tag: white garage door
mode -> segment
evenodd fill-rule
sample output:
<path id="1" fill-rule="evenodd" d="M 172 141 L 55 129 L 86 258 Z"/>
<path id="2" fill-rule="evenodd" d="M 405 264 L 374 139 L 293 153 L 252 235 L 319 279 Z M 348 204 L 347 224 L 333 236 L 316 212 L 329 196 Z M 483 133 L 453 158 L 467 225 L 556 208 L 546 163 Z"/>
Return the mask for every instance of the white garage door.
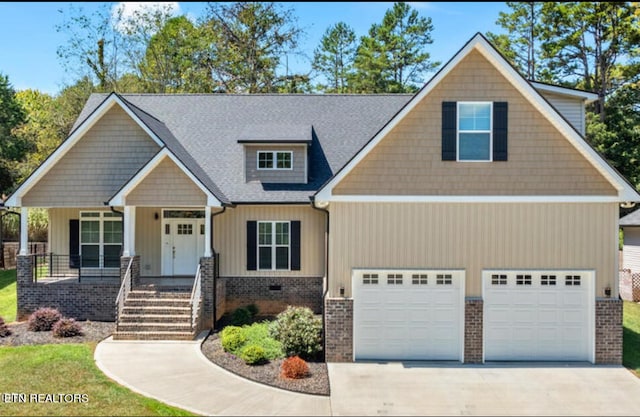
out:
<path id="1" fill-rule="evenodd" d="M 353 278 L 354 316 L 354 355 L 356 360 L 462 360 L 464 272 L 459 270 L 354 270 Z"/>
<path id="2" fill-rule="evenodd" d="M 592 327 L 594 298 L 593 293 L 594 273 L 590 271 L 483 271 L 484 299 L 484 352 L 485 360 L 589 361 L 593 362 L 593 343 L 594 337 Z"/>

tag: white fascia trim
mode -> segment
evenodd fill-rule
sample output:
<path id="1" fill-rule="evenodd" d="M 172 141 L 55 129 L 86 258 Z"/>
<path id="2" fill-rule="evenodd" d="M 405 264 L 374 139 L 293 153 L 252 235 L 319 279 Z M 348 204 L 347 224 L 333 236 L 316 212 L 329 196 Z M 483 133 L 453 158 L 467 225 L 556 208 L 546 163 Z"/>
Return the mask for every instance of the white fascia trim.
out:
<path id="1" fill-rule="evenodd" d="M 583 91 L 557 86 L 531 81 L 530 82 L 536 90 L 558 94 L 575 98 L 585 100 L 586 103 L 591 103 L 598 100 L 598 95 L 594 93 Z"/>
<path id="2" fill-rule="evenodd" d="M 425 96 L 429 94 L 450 71 L 475 48 L 484 56 L 529 100 L 570 142 L 616 189 L 619 195 L 619 201 L 627 201 L 640 202 L 640 194 L 635 190 L 592 148 L 587 144 L 580 134 L 573 129 L 541 95 L 540 93 L 515 70 L 511 66 L 479 33 L 441 70 L 424 87 L 346 166 L 317 192 L 316 199 L 320 202 L 332 201 L 332 189 L 361 161 L 368 155 L 371 151 Z"/>
<path id="3" fill-rule="evenodd" d="M 619 203 L 623 201 L 615 196 L 572 196 L 568 195 L 536 196 L 450 196 L 443 195 L 433 196 L 389 195 L 338 195 L 333 197 L 326 203 L 337 202 L 360 203 Z M 322 205 L 323 201 L 319 201 L 317 205 Z"/>
<path id="4" fill-rule="evenodd" d="M 164 147 L 165 145 L 130 109 L 116 94 L 112 94 L 106 98 L 80 126 L 57 148 L 11 196 L 5 203 L 6 206 L 17 207 L 21 206 L 21 198 L 75 145 L 116 103 L 144 130 L 159 147 Z"/>
<path id="5" fill-rule="evenodd" d="M 178 158 L 165 147 L 153 157 L 118 193 L 111 198 L 108 205 L 115 206 L 124 206 L 126 197 L 130 193 L 166 158 L 170 158 L 207 197 L 207 205 L 214 207 L 222 207 L 222 203 L 186 168 Z"/>

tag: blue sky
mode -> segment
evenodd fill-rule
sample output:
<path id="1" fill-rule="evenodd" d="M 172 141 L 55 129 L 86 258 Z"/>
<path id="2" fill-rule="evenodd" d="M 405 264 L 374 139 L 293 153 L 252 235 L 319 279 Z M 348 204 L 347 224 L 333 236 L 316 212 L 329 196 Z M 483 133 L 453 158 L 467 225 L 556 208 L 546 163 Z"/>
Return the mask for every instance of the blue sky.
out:
<path id="1" fill-rule="evenodd" d="M 54 95 L 65 85 L 74 81 L 74 74 L 65 74 L 62 64 L 56 54 L 57 48 L 67 42 L 67 36 L 56 31 L 55 26 L 63 22 L 63 15 L 58 10 L 69 10 L 70 2 L 0 2 L 0 73 L 8 76 L 10 82 L 16 90 L 35 89 Z M 500 11 L 507 11 L 508 7 L 502 2 L 410 2 L 412 6 L 423 16 L 431 18 L 434 28 L 432 35 L 434 42 L 428 50 L 433 60 L 444 63 L 476 33 L 490 31 L 500 33 L 504 31 L 494 24 Z M 392 7 L 393 2 L 288 2 L 282 4 L 294 10 L 299 26 L 303 28 L 306 34 L 301 40 L 301 49 L 310 56 L 326 29 L 339 21 L 343 21 L 352 27 L 358 37 L 365 35 L 372 23 L 380 23 L 385 12 Z M 179 2 L 179 11 L 195 17 L 201 16 L 206 7 L 206 2 Z M 98 8 L 101 3 L 75 2 L 75 6 L 82 6 L 87 13 Z M 297 64 L 309 69 L 311 64 L 299 62 L 292 58 L 288 65 L 295 71 Z"/>

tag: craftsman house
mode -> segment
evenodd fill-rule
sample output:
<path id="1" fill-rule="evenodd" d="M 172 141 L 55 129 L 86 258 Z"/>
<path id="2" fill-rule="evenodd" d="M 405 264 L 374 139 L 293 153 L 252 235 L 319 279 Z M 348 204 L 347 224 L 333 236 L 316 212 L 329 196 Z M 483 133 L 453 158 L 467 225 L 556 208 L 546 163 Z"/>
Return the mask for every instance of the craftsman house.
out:
<path id="1" fill-rule="evenodd" d="M 198 329 L 211 327 L 224 313 L 253 302 L 264 312 L 278 312 L 290 304 L 305 305 L 324 315 L 326 360 L 448 360 L 471 362 L 506 360 L 550 360 L 622 363 L 622 305 L 618 297 L 618 205 L 640 200 L 640 194 L 584 140 L 584 106 L 598 97 L 592 93 L 526 81 L 480 33 L 473 37 L 416 95 L 228 95 L 92 94 L 67 140 L 10 196 L 5 205 L 22 209 L 23 229 L 18 266 L 18 307 L 21 317 L 41 305 L 55 306 L 74 317 L 118 321 L 117 338 L 192 338 Z M 49 209 L 49 255 L 27 254 L 25 214 L 34 206 Z"/>

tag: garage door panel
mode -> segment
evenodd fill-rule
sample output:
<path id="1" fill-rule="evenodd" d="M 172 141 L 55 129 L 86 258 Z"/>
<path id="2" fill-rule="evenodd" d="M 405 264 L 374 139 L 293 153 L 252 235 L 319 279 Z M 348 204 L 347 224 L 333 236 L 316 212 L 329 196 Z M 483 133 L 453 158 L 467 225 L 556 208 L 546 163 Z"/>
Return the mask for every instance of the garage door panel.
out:
<path id="1" fill-rule="evenodd" d="M 485 360 L 590 360 L 590 315 L 592 299 L 589 292 L 595 277 L 593 273 L 584 271 L 560 273 L 501 271 L 500 275 L 507 275 L 509 284 L 515 282 L 518 274 L 531 276 L 531 285 L 511 285 L 503 286 L 491 285 L 491 272 L 485 271 L 483 275 L 484 297 L 484 330 Z M 574 285 L 565 285 L 565 278 Z"/>
<path id="2" fill-rule="evenodd" d="M 463 288 L 460 284 L 465 276 L 459 271 L 450 272 L 446 280 L 443 274 L 442 281 L 450 281 L 452 285 L 436 285 L 437 277 L 433 271 L 426 272 L 418 271 L 359 271 L 354 273 L 354 353 L 356 359 L 402 360 L 460 360 L 462 351 L 461 322 L 463 317 L 461 301 Z M 364 273 L 369 274 L 378 273 L 379 281 L 378 285 L 365 285 L 362 278 Z M 363 329 L 363 323 L 367 328 Z"/>

